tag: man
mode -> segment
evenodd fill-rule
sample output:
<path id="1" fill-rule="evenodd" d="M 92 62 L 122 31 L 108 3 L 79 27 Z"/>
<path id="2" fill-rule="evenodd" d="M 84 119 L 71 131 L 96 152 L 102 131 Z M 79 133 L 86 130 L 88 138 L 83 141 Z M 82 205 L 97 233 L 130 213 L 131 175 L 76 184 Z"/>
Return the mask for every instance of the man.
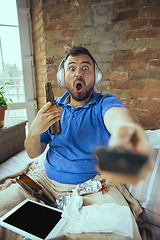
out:
<path id="1" fill-rule="evenodd" d="M 108 143 L 113 147 L 121 147 L 129 149 L 138 154 L 144 154 L 148 156 L 148 162 L 136 177 L 127 177 L 120 174 L 105 172 L 103 173 L 109 181 L 116 182 L 116 184 L 125 182 L 134 183 L 145 177 L 152 168 L 151 148 L 145 133 L 141 126 L 137 122 L 129 109 L 125 108 L 122 102 L 110 94 L 102 95 L 94 91 L 94 84 L 101 80 L 101 72 L 98 64 L 86 48 L 78 46 L 71 49 L 70 50 L 60 65 L 58 72 L 58 80 L 63 86 L 64 83 L 68 91 L 60 98 L 55 99 L 59 108 L 49 110 L 51 102 L 46 103 L 39 111 L 31 126 L 27 137 L 25 141 L 25 148 L 30 158 L 34 158 L 42 154 L 49 143 L 49 147 L 44 164 L 44 170 L 37 168 L 29 172 L 30 176 L 47 191 L 54 200 L 61 196 L 70 194 L 77 184 L 82 183 L 92 178 L 102 179 L 96 167 L 96 161 L 93 152 L 96 146 L 101 145 L 108 145 Z M 113 183 L 109 183 L 108 188 L 108 192 L 104 194 L 100 192 L 83 196 L 83 205 L 101 204 L 110 202 L 128 206 L 131 197 L 125 196 L 123 187 L 115 187 Z M 1 210 L 0 217 L 7 212 L 9 206 L 10 209 L 26 198 L 34 198 L 28 195 L 23 188 L 17 184 L 13 185 L 0 192 L 0 204 L 4 206 Z M 62 132 L 55 136 L 49 134 L 48 128 L 60 119 Z M 78 239 L 106 239 L 106 234 L 94 234 L 80 235 Z M 132 215 L 134 239 L 141 239 L 134 217 Z M 5 239 L 20 239 L 6 234 L 5 230 L 1 228 L 0 235 Z M 127 238 L 114 234 L 109 234 L 107 239 L 122 240 Z M 75 235 L 69 235 L 69 239 L 76 239 Z M 136 214 L 140 214 L 141 210 L 137 210 Z"/>
<path id="2" fill-rule="evenodd" d="M 125 176 L 107 172 L 103 172 L 107 179 L 119 183 L 126 182 L 134 184 L 145 177 L 148 172 L 152 169 L 151 150 L 147 137 L 143 129 L 137 122 L 135 118 L 129 109 L 124 107 L 123 103 L 113 96 L 108 94 L 104 96 L 95 92 L 94 90 L 96 71 L 100 72 L 99 66 L 87 49 L 80 47 L 73 47 L 66 56 L 59 70 L 63 72 L 60 77 L 61 84 L 65 85 L 68 91 L 62 98 L 56 100 L 57 104 L 59 108 L 47 111 L 51 104 L 49 101 L 39 112 L 31 127 L 27 138 L 25 142 L 25 147 L 30 159 L 38 156 L 45 150 L 47 143 L 51 145 L 45 161 L 45 171 L 48 177 L 61 183 L 76 184 L 83 182 L 94 177 L 98 173 L 95 169 L 95 163 L 93 153 L 94 148 L 99 145 L 107 145 L 111 134 L 110 146 L 115 147 L 121 147 L 131 150 L 137 154 L 144 154 L 148 156 L 148 163 L 136 177 Z M 61 120 L 62 133 L 56 136 L 51 136 L 47 129 L 58 120 Z M 96 79 L 98 82 L 100 79 Z"/>

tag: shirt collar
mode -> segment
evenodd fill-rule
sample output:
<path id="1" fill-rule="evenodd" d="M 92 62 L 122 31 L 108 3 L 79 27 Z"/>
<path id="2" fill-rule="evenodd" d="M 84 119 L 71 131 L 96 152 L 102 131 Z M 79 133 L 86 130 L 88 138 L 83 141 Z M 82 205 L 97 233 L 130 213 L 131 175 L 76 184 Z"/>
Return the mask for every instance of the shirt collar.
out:
<path id="1" fill-rule="evenodd" d="M 101 95 L 102 94 L 98 93 L 94 90 L 92 95 L 92 99 L 90 104 L 95 104 L 100 97 Z"/>

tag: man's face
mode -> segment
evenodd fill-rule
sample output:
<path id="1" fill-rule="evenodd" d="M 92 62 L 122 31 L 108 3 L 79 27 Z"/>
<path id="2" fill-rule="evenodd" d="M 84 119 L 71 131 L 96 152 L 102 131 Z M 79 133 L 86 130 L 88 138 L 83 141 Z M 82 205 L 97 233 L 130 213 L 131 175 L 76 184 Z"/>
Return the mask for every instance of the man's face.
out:
<path id="1" fill-rule="evenodd" d="M 93 91 L 95 83 L 94 66 L 92 59 L 87 55 L 85 54 L 80 54 L 82 55 L 74 56 L 75 57 L 69 56 L 67 59 L 64 65 L 65 71 L 65 85 L 70 95 L 73 99 L 77 101 L 81 101 L 85 100 L 90 97 Z"/>

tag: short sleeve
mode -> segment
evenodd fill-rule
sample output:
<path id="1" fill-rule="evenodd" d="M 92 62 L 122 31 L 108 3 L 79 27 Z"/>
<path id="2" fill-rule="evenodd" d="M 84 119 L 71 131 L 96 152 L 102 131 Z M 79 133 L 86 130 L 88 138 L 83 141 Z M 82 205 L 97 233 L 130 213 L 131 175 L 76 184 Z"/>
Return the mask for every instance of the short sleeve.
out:
<path id="1" fill-rule="evenodd" d="M 48 132 L 48 129 L 47 131 L 41 134 L 40 135 L 40 142 L 42 142 L 48 144 L 50 141 L 51 140 L 50 135 Z"/>
<path id="2" fill-rule="evenodd" d="M 107 110 L 108 110 L 113 107 L 125 107 L 122 101 L 121 101 L 116 97 L 110 94 L 106 94 L 102 99 L 101 108 L 102 106 L 102 116 L 104 117 L 105 114 Z"/>

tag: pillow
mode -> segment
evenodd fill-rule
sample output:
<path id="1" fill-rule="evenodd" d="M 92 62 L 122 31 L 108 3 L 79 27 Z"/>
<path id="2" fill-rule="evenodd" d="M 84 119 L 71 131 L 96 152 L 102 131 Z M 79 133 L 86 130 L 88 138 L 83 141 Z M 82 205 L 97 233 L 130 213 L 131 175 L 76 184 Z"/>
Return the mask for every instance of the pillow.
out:
<path id="1" fill-rule="evenodd" d="M 153 171 L 149 173 L 145 180 L 139 182 L 136 186 L 128 185 L 127 186 L 127 187 L 129 191 L 135 199 L 137 199 L 144 210 L 142 216 L 144 221 L 155 226 L 160 227 L 160 149 L 154 149 L 155 151 L 155 155 L 154 157 L 155 161 L 155 165 Z"/>
<path id="2" fill-rule="evenodd" d="M 160 147 L 160 129 L 156 129 L 158 130 L 147 130 L 145 131 L 148 137 L 148 139 L 152 147 L 155 148 L 159 149 Z"/>

